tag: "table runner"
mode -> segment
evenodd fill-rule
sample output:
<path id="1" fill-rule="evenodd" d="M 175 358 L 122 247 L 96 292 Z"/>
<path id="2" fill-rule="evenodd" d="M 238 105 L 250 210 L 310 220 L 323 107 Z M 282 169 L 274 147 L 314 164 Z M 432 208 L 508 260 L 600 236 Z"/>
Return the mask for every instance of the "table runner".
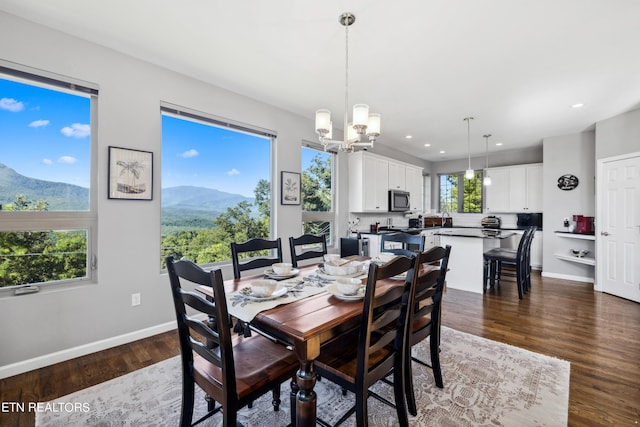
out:
<path id="1" fill-rule="evenodd" d="M 275 307 L 279 305 L 293 302 L 325 291 L 328 285 L 336 281 L 320 277 L 315 270 L 306 274 L 302 274 L 293 278 L 279 281 L 278 284 L 287 288 L 287 293 L 275 299 L 258 301 L 248 296 L 243 289 L 250 288 L 250 282 L 242 289 L 232 292 L 226 294 L 227 306 L 229 314 L 245 322 L 250 322 L 258 313 Z M 363 274 L 362 278 L 367 277 Z"/>

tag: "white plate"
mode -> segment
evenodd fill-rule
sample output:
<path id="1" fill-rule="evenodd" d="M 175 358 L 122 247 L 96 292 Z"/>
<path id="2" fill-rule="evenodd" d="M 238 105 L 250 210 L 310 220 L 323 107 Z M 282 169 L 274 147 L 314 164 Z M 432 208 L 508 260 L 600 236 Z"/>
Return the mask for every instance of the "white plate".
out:
<path id="1" fill-rule="evenodd" d="M 320 277 L 324 279 L 331 280 L 335 280 L 339 278 L 352 278 L 361 276 L 366 275 L 366 271 L 359 271 L 355 273 L 347 275 L 330 275 L 325 272 L 323 268 L 319 268 L 316 270 L 316 274 Z"/>
<path id="2" fill-rule="evenodd" d="M 327 287 L 327 292 L 340 299 L 347 301 L 355 301 L 363 299 L 365 295 L 365 288 L 366 287 L 362 286 L 355 295 L 345 295 L 341 293 L 338 289 L 336 284 L 332 284 Z"/>
<path id="3" fill-rule="evenodd" d="M 278 298 L 284 295 L 288 292 L 288 288 L 284 286 L 277 288 L 270 296 L 266 297 L 259 297 L 252 294 L 250 294 L 246 295 L 246 297 L 252 300 L 259 301 L 266 301 Z"/>
<path id="4" fill-rule="evenodd" d="M 287 274 L 281 275 L 277 274 L 271 269 L 266 269 L 264 272 L 265 275 L 270 278 L 276 280 L 281 280 L 291 278 L 297 275 L 300 271 L 299 269 L 294 269 L 289 270 L 291 271 Z"/>

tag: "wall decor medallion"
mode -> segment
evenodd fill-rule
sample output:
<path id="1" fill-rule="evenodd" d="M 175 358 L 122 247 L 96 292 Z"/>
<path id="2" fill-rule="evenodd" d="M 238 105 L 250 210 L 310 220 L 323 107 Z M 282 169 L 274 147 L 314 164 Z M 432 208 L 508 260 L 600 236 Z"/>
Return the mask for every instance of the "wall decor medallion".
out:
<path id="1" fill-rule="evenodd" d="M 153 188 L 153 153 L 151 152 L 109 146 L 108 191 L 108 199 L 152 200 Z"/>
<path id="2" fill-rule="evenodd" d="M 301 201 L 301 173 L 281 171 L 281 205 L 300 205 Z"/>
<path id="3" fill-rule="evenodd" d="M 570 174 L 567 174 L 560 176 L 557 181 L 558 188 L 562 190 L 572 190 L 576 188 L 578 186 L 579 182 L 578 178 L 574 175 Z"/>

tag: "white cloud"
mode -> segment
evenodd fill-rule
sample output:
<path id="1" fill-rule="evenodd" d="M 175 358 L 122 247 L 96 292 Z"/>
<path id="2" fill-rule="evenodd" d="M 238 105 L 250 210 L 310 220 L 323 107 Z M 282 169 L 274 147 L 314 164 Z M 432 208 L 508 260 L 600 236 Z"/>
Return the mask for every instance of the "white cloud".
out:
<path id="1" fill-rule="evenodd" d="M 32 122 L 27 126 L 36 128 L 46 126 L 51 122 L 48 120 L 37 120 Z"/>
<path id="2" fill-rule="evenodd" d="M 47 158 L 45 158 L 42 160 L 42 164 L 49 165 L 53 164 L 53 161 Z"/>
<path id="3" fill-rule="evenodd" d="M 73 164 L 77 162 L 77 159 L 71 156 L 63 156 L 58 159 L 58 163 L 67 164 Z"/>
<path id="4" fill-rule="evenodd" d="M 194 149 L 190 149 L 178 155 L 183 158 L 188 158 L 195 157 L 199 155 L 199 153 L 198 151 Z"/>
<path id="5" fill-rule="evenodd" d="M 24 108 L 24 103 L 16 100 L 12 98 L 1 98 L 0 101 L 0 109 L 9 110 L 7 111 L 14 112 L 18 112 L 23 110 Z"/>
<path id="6" fill-rule="evenodd" d="M 90 124 L 85 124 L 75 123 L 70 126 L 65 127 L 61 129 L 61 133 L 69 137 L 80 138 L 84 138 L 90 135 Z"/>
<path id="7" fill-rule="evenodd" d="M 239 173 L 241 172 L 236 169 L 234 168 L 230 170 L 225 173 L 230 176 L 235 175 L 241 174 Z"/>

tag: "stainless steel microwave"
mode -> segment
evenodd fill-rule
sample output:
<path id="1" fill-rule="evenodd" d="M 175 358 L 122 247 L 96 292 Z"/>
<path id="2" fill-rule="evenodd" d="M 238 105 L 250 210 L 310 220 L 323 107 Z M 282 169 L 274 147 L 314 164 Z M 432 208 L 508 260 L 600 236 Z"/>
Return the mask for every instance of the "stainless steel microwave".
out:
<path id="1" fill-rule="evenodd" d="M 404 212 L 410 210 L 410 193 L 406 191 L 396 190 L 389 190 L 389 212 Z"/>

